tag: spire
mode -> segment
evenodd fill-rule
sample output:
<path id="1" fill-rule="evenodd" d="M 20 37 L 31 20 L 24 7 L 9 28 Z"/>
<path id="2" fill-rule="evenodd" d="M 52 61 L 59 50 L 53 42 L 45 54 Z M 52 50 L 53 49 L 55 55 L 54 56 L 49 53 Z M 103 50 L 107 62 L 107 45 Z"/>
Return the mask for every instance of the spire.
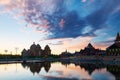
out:
<path id="1" fill-rule="evenodd" d="M 86 48 L 93 48 L 94 50 L 94 48 L 90 42 Z"/>
<path id="2" fill-rule="evenodd" d="M 67 48 L 65 52 L 67 53 Z"/>
<path id="3" fill-rule="evenodd" d="M 35 42 L 32 43 L 35 44 Z"/>
<path id="4" fill-rule="evenodd" d="M 117 34 L 115 42 L 117 43 L 120 42 L 120 36 L 118 32 Z"/>

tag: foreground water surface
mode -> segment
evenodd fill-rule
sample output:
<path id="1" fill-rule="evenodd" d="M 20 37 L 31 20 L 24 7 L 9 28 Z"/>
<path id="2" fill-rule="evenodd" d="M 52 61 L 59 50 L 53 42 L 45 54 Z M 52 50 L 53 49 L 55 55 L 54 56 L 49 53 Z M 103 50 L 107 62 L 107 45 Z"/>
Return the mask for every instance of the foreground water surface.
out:
<path id="1" fill-rule="evenodd" d="M 68 63 L 56 62 L 52 63 L 50 62 L 34 63 L 30 62 L 28 63 L 22 63 L 6 64 L 0 64 L 0 80 L 115 80 L 119 79 L 120 73 L 119 75 L 120 71 L 120 66 L 118 65 L 108 65 L 96 63 Z"/>

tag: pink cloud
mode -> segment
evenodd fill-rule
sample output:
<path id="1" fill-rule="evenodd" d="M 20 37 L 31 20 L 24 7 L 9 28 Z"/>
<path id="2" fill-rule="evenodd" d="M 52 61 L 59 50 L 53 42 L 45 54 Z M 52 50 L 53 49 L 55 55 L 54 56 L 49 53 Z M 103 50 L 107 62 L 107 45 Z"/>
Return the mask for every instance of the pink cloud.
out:
<path id="1" fill-rule="evenodd" d="M 88 0 L 82 0 L 82 2 L 86 2 Z"/>
<path id="2" fill-rule="evenodd" d="M 10 0 L 0 0 L 0 5 L 6 5 L 10 3 Z"/>
<path id="3" fill-rule="evenodd" d="M 61 19 L 59 23 L 59 25 L 61 28 L 61 30 L 64 26 L 65 20 L 63 19 Z"/>

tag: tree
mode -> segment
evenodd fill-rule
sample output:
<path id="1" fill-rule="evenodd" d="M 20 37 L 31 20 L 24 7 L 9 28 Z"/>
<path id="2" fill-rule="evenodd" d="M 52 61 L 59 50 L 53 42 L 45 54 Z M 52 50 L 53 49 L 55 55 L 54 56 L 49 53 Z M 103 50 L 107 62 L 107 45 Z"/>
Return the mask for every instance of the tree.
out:
<path id="1" fill-rule="evenodd" d="M 4 50 L 7 55 L 8 50 Z"/>

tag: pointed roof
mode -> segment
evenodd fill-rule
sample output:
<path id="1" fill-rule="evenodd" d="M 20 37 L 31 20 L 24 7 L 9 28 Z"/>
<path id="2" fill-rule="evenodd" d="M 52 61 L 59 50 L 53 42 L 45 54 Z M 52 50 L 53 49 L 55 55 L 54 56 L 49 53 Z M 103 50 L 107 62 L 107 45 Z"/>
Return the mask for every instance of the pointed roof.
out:
<path id="1" fill-rule="evenodd" d="M 118 32 L 116 38 L 116 39 L 114 44 L 113 44 L 106 49 L 115 49 L 120 48 L 120 36 Z"/>
<path id="2" fill-rule="evenodd" d="M 35 49 L 36 47 L 36 45 L 34 41 L 33 43 L 30 47 L 30 49 Z"/>
<path id="3" fill-rule="evenodd" d="M 90 48 L 94 49 L 94 48 L 90 42 L 86 48 Z"/>
<path id="4" fill-rule="evenodd" d="M 120 36 L 118 32 L 117 34 L 115 42 L 116 41 L 120 41 Z"/>
<path id="5" fill-rule="evenodd" d="M 120 45 L 118 44 L 114 44 L 110 46 L 106 49 L 115 49 L 120 48 Z"/>
<path id="6" fill-rule="evenodd" d="M 51 50 L 49 46 L 47 44 L 44 49 L 45 50 Z"/>

